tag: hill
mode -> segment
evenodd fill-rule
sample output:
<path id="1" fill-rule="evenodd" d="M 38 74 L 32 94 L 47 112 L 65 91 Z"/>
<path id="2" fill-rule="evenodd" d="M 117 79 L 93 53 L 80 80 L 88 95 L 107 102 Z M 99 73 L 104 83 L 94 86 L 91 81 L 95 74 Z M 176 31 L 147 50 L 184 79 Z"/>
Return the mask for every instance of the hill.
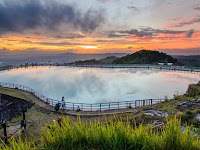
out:
<path id="1" fill-rule="evenodd" d="M 75 62 L 69 63 L 69 64 L 84 65 L 99 65 L 106 64 L 110 64 L 115 60 L 119 58 L 115 56 L 109 56 L 107 57 L 99 60 L 93 59 L 81 61 L 80 60 Z"/>
<path id="2" fill-rule="evenodd" d="M 145 50 L 141 50 L 139 51 L 120 58 L 113 61 L 114 64 L 156 64 L 160 62 L 167 63 L 171 63 L 178 62 L 177 59 L 173 58 L 173 57 L 166 54 L 166 53 L 155 51 Z"/>
<path id="3" fill-rule="evenodd" d="M 115 56 L 108 56 L 108 57 L 98 60 L 103 63 L 111 63 L 115 60 L 119 58 Z"/>
<path id="4" fill-rule="evenodd" d="M 193 55 L 185 56 L 181 55 L 183 56 L 179 55 L 174 55 L 173 57 L 177 59 L 179 59 L 177 60 L 185 64 L 185 66 L 190 67 L 198 67 L 199 69 L 200 63 L 200 55 Z"/>

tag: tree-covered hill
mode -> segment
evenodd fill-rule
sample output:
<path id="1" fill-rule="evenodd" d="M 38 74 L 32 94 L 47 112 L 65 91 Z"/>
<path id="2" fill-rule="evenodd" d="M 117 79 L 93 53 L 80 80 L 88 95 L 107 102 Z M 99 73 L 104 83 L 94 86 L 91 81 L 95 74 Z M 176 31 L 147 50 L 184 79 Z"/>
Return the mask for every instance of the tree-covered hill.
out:
<path id="1" fill-rule="evenodd" d="M 177 59 L 173 58 L 173 57 L 166 54 L 166 53 L 155 51 L 145 50 L 141 50 L 139 51 L 120 58 L 113 61 L 114 64 L 149 64 L 166 63 L 171 63 L 178 62 Z"/>

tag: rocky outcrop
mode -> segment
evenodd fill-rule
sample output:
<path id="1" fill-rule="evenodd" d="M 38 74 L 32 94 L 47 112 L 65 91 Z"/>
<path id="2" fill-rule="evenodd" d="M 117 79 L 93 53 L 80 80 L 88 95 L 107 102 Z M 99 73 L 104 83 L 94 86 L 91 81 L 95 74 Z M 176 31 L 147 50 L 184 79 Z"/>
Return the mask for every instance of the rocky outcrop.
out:
<path id="1" fill-rule="evenodd" d="M 190 84 L 187 91 L 186 92 L 185 96 L 189 97 L 193 97 L 200 96 L 200 82 L 197 84 Z"/>

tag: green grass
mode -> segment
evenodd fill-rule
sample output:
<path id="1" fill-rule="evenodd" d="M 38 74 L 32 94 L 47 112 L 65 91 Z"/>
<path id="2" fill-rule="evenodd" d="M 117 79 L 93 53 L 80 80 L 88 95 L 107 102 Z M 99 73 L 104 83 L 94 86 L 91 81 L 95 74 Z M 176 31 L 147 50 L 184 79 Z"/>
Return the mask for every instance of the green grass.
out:
<path id="1" fill-rule="evenodd" d="M 152 129 L 152 127 L 143 125 L 142 124 L 137 127 L 132 127 L 128 122 L 124 122 L 120 120 L 116 122 L 108 121 L 103 124 L 98 121 L 93 121 L 89 122 L 82 121 L 79 117 L 77 121 L 73 121 L 67 117 L 62 119 L 62 127 L 59 126 L 57 122 L 52 124 L 48 124 L 44 130 L 41 134 L 41 138 L 39 142 L 29 141 L 25 140 L 23 143 L 21 138 L 17 139 L 19 140 L 12 139 L 10 146 L 5 146 L 1 148 L 4 150 L 18 150 L 25 149 L 23 150 L 36 149 L 44 149 L 48 150 L 65 149 L 78 149 L 85 150 L 92 149 L 127 150 L 129 149 L 140 150 L 195 150 L 200 149 L 200 143 L 199 138 L 195 138 L 190 126 L 187 126 L 185 131 L 182 133 L 181 126 L 181 121 L 175 118 L 167 121 L 166 125 L 162 128 L 160 128 L 160 131 Z"/>
<path id="2" fill-rule="evenodd" d="M 15 91 L 11 89 L 5 88 L 0 87 L 0 93 L 10 95 L 10 96 L 17 97 L 23 99 L 30 100 L 27 96 L 19 92 Z"/>

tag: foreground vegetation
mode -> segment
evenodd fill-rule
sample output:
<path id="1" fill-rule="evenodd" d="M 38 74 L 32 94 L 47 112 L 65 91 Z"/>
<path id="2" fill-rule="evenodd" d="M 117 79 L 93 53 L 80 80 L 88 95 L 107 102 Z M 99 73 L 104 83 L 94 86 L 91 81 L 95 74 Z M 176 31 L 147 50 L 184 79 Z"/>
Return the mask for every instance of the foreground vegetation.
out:
<path id="1" fill-rule="evenodd" d="M 119 149 L 134 149 L 138 150 L 142 149 L 147 150 L 170 150 L 174 149 L 187 150 L 196 150 L 200 149 L 200 145 L 199 128 L 200 122 L 194 119 L 195 116 L 200 113 L 199 105 L 200 89 L 200 83 L 196 84 L 191 84 L 188 89 L 185 95 L 175 95 L 174 100 L 166 100 L 165 102 L 156 104 L 150 107 L 145 107 L 138 109 L 134 109 L 133 113 L 126 113 L 114 116 L 109 116 L 102 121 L 99 121 L 96 117 L 89 120 L 77 117 L 79 118 L 73 122 L 74 118 L 64 117 L 62 119 L 62 127 L 56 122 L 47 124 L 45 127 L 43 123 L 54 118 L 61 114 L 52 115 L 41 112 L 38 106 L 32 108 L 27 114 L 28 124 L 30 118 L 34 119 L 35 125 L 27 129 L 27 131 L 31 131 L 32 136 L 29 134 L 27 138 L 20 136 L 17 138 L 12 138 L 9 145 L 2 145 L 1 150 L 12 150 L 45 149 L 49 150 L 60 149 L 111 149 L 115 150 Z M 0 88 L 0 92 L 27 99 L 26 95 L 16 92 L 17 90 L 12 89 L 12 90 Z M 160 112 L 166 112 L 169 114 L 168 119 L 160 116 L 154 116 L 148 115 L 149 110 Z M 154 120 L 160 120 L 163 124 L 160 126 L 153 125 Z M 40 128 L 37 132 L 31 130 L 37 130 L 35 129 Z M 43 116 L 42 118 L 38 118 L 38 116 Z M 178 116 L 174 117 L 175 113 Z"/>
<path id="2" fill-rule="evenodd" d="M 17 141 L 13 138 L 9 146 L 4 145 L 2 148 L 4 150 L 27 149 L 46 149 L 50 150 L 59 149 L 103 149 L 124 150 L 129 149 L 142 150 L 140 149 L 147 150 L 151 149 L 158 150 L 170 150 L 174 149 L 189 150 L 189 149 L 194 150 L 200 149 L 200 144 L 199 137 L 195 138 L 190 126 L 186 127 L 184 132 L 182 131 L 181 126 L 181 121 L 175 118 L 168 120 L 166 124 L 161 128 L 157 130 L 154 129 L 150 126 L 145 126 L 141 124 L 138 126 L 131 126 L 128 121 L 124 122 L 120 120 L 114 121 L 108 121 L 105 123 L 101 123 L 98 121 L 88 123 L 81 120 L 79 117 L 77 121 L 73 121 L 68 118 L 62 118 L 62 127 L 56 121 L 52 124 L 48 124 L 44 130 L 41 134 L 41 140 L 37 141 L 32 140 L 31 142 L 26 140 L 23 143 L 20 137 Z"/>

